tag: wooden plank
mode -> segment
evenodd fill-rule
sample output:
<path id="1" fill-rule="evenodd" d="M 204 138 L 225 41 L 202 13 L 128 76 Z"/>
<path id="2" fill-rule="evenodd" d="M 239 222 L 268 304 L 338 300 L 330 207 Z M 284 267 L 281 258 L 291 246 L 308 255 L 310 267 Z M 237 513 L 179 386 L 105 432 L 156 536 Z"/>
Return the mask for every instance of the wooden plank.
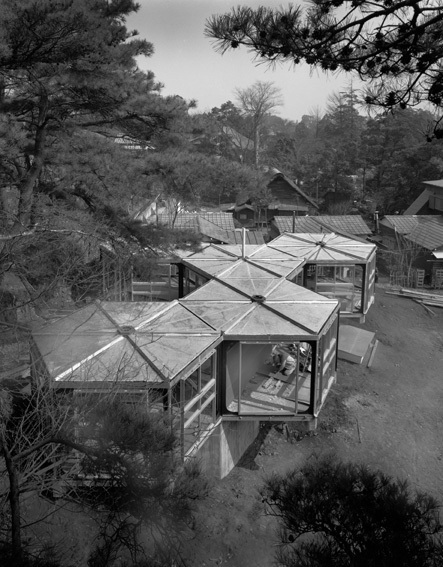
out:
<path id="1" fill-rule="evenodd" d="M 439 302 L 427 301 L 424 300 L 420 302 L 424 305 L 425 305 L 437 307 L 443 307 L 443 301 L 441 302 Z"/>
<path id="2" fill-rule="evenodd" d="M 368 368 L 372 366 L 373 361 L 375 357 L 376 350 L 378 346 L 379 342 L 378 340 L 375 340 L 367 365 Z"/>
<path id="3" fill-rule="evenodd" d="M 410 295 L 425 299 L 432 299 L 443 300 L 443 296 L 440 294 L 435 294 L 414 290 L 410 290 L 403 288 L 399 291 L 405 295 Z"/>
<path id="4" fill-rule="evenodd" d="M 430 308 L 426 306 L 424 302 L 420 300 L 414 298 L 413 301 L 421 305 L 427 312 L 433 316 L 437 315 L 430 309 Z"/>

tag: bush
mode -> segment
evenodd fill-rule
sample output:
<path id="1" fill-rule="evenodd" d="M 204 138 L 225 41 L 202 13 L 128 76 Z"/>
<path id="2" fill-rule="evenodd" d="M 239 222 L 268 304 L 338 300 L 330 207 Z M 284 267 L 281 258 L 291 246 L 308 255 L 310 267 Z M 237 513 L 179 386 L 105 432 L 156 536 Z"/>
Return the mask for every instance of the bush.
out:
<path id="1" fill-rule="evenodd" d="M 363 466 L 350 463 L 343 463 L 330 458 L 303 466 L 302 470 L 293 471 L 285 475 L 274 475 L 267 480 L 263 492 L 264 500 L 268 507 L 268 513 L 279 518 L 281 526 L 280 543 L 277 558 L 281 565 L 303 567 L 435 567 L 443 562 L 442 526 L 439 517 L 439 505 L 433 497 L 422 493 L 413 493 L 406 482 L 391 478 L 380 471 L 372 471 Z"/>

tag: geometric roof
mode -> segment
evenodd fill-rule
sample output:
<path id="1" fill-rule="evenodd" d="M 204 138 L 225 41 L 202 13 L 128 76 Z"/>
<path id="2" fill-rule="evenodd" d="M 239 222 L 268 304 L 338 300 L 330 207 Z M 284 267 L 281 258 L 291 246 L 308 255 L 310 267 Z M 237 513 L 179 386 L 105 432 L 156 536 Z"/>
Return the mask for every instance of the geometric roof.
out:
<path id="1" fill-rule="evenodd" d="M 373 244 L 343 236 L 339 234 L 331 233 L 319 233 L 291 234 L 287 233 L 279 236 L 269 243 L 270 247 L 286 252 L 299 258 L 305 258 L 306 262 L 331 263 L 343 263 L 347 262 L 354 263 L 367 261 L 375 251 L 376 246 Z"/>
<path id="2" fill-rule="evenodd" d="M 135 382 L 158 384 L 176 378 L 208 348 L 220 342 L 220 333 L 185 308 L 177 300 L 170 303 L 132 302 L 98 302 L 87 306 L 54 322 L 47 323 L 34 331 L 33 338 L 54 381 L 73 382 L 109 382 L 112 368 L 112 378 L 128 385 Z"/>
<path id="3" fill-rule="evenodd" d="M 343 263 L 363 263 L 374 254 L 375 245 L 336 234 L 309 233 L 305 234 L 283 234 L 268 244 L 246 246 L 213 244 L 183 259 L 182 264 L 207 276 L 209 281 L 181 299 L 167 303 L 137 302 L 97 302 L 35 330 L 34 339 L 48 371 L 55 382 L 79 384 L 118 381 L 128 387 L 165 386 L 185 377 L 201 364 L 202 359 L 224 339 L 274 342 L 318 339 L 323 329 L 339 310 L 339 302 L 295 284 L 292 280 L 306 262 Z"/>

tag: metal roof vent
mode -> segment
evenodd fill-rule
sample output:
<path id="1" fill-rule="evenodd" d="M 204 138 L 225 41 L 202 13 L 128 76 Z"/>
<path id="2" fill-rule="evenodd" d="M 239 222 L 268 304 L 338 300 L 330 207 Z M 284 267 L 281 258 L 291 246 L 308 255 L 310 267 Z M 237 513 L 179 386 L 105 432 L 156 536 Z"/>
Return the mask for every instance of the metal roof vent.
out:
<path id="1" fill-rule="evenodd" d="M 119 333 L 124 336 L 130 335 L 131 334 L 135 334 L 136 331 L 134 327 L 130 325 L 124 325 L 119 327 Z"/>
<path id="2" fill-rule="evenodd" d="M 262 295 L 252 295 L 251 297 L 252 301 L 259 303 L 263 303 L 265 301 L 266 297 Z"/>

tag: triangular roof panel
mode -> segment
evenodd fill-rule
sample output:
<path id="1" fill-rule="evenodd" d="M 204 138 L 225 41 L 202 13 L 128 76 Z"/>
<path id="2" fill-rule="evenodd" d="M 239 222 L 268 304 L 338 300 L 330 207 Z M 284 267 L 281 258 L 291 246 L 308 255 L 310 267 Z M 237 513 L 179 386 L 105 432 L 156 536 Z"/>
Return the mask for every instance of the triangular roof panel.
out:
<path id="1" fill-rule="evenodd" d="M 287 280 L 282 280 L 278 286 L 266 297 L 266 303 L 280 301 L 287 303 L 288 301 L 304 303 L 310 302 L 313 303 L 323 303 L 332 302 L 336 304 L 336 301 L 327 298 L 315 292 L 291 282 Z"/>
<path id="2" fill-rule="evenodd" d="M 240 258 L 242 257 L 242 252 L 243 252 L 241 244 L 233 244 L 231 245 L 220 245 L 217 247 L 223 250 Z M 262 244 L 260 245 L 251 245 L 245 244 L 245 256 L 248 257 L 254 253 L 258 250 L 262 249 L 266 249 L 266 245 Z"/>
<path id="3" fill-rule="evenodd" d="M 215 330 L 188 311 L 183 305 L 177 303 L 165 312 L 141 327 L 140 330 L 144 333 L 211 333 Z"/>
<path id="4" fill-rule="evenodd" d="M 220 331 L 222 331 L 231 326 L 236 321 L 251 309 L 251 302 L 249 301 L 244 303 L 216 302 L 193 302 L 186 302 L 187 308 L 200 317 L 210 325 Z"/>
<path id="5" fill-rule="evenodd" d="M 91 359 L 87 360 L 77 367 L 71 370 L 72 366 L 67 367 L 62 372 L 52 369 L 52 374 L 56 381 L 71 382 L 108 382 L 110 386 L 130 382 L 146 382 L 155 383 L 163 380 L 162 376 L 151 368 L 142 354 L 137 351 L 129 342 L 122 337 L 119 341 L 115 343 L 107 349 Z"/>
<path id="6" fill-rule="evenodd" d="M 305 336 L 309 334 L 305 329 L 283 318 L 276 313 L 257 304 L 253 310 L 225 332 L 226 338 L 234 337 L 251 338 L 258 338 L 271 340 L 275 337 L 280 339 L 285 338 L 292 340 L 297 336 Z"/>
<path id="7" fill-rule="evenodd" d="M 269 307 L 276 310 L 282 315 L 293 320 L 301 327 L 307 330 L 312 334 L 318 334 L 338 305 L 337 301 L 329 300 L 329 302 L 303 303 L 286 303 L 278 302 L 274 303 L 269 301 L 266 302 Z"/>
<path id="8" fill-rule="evenodd" d="M 115 325 L 100 311 L 96 305 L 89 305 L 69 315 L 50 323 L 45 324 L 34 331 L 33 338 L 44 360 L 50 374 L 54 377 L 80 362 L 104 349 L 115 341 L 121 340 Z"/>
<path id="9" fill-rule="evenodd" d="M 204 272 L 210 276 L 216 276 L 224 272 L 228 269 L 233 266 L 235 262 L 238 262 L 238 259 L 234 258 L 230 259 L 206 259 L 208 260 L 196 259 L 191 258 L 184 262 L 186 266 L 194 267 L 199 270 Z"/>
<path id="10" fill-rule="evenodd" d="M 181 303 L 186 304 L 191 301 L 214 301 L 218 302 L 223 301 L 249 302 L 249 298 L 246 294 L 237 292 L 221 282 L 214 280 L 212 280 L 180 300 Z"/>
<path id="11" fill-rule="evenodd" d="M 213 259 L 217 258 L 224 259 L 230 259 L 235 257 L 235 254 L 231 254 L 223 249 L 227 247 L 218 246 L 210 245 L 201 250 L 186 257 L 186 261 L 190 260 L 203 259 Z"/>
<path id="12" fill-rule="evenodd" d="M 137 328 L 148 320 L 153 318 L 163 311 L 167 310 L 169 305 L 163 302 L 103 302 L 99 304 L 118 325 L 123 326 L 129 325 Z"/>
<path id="13" fill-rule="evenodd" d="M 300 268 L 304 265 L 305 261 L 304 259 L 297 260 L 297 259 L 288 260 L 284 261 L 259 259 L 255 260 L 254 258 L 249 261 L 259 267 L 265 269 L 270 272 L 276 275 L 284 277 L 288 276 L 298 268 Z"/>
<path id="14" fill-rule="evenodd" d="M 168 380 L 173 379 L 178 373 L 182 371 L 200 355 L 204 350 L 208 348 L 218 339 L 219 335 L 207 336 L 190 335 L 186 336 L 167 336 L 138 333 L 134 340 L 143 353 L 160 371 L 163 376 Z M 151 370 L 153 376 L 156 373 Z"/>

